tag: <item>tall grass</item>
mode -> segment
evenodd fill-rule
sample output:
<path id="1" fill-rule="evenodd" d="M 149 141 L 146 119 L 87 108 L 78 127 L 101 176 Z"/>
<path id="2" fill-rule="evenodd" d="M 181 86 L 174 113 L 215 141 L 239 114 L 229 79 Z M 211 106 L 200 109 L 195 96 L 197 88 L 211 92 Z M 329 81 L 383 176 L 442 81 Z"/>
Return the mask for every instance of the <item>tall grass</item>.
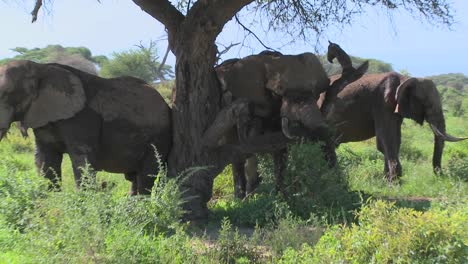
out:
<path id="1" fill-rule="evenodd" d="M 66 158 L 63 167 L 63 192 L 47 192 L 47 183 L 34 169 L 32 134 L 30 139 L 22 139 L 15 127 L 0 145 L 0 263 L 462 263 L 467 262 L 468 185 L 467 180 L 468 142 L 447 143 L 443 161 L 443 175 L 434 175 L 431 166 L 433 138 L 430 129 L 404 122 L 401 156 L 404 174 L 400 185 L 387 185 L 383 173 L 383 155 L 375 149 L 375 140 L 342 145 L 338 150 L 339 168 L 329 169 L 323 160 L 319 144 L 299 144 L 290 147 L 285 181 L 288 197 L 275 194 L 271 156 L 260 155 L 260 172 L 263 180 L 256 193 L 244 201 L 233 198 L 232 174 L 229 167 L 215 180 L 213 200 L 209 204 L 212 213 L 208 225 L 201 228 L 180 221 L 183 203 L 176 179 L 167 179 L 163 172 L 154 178 L 156 183 L 150 196 L 127 197 L 128 184 L 122 175 L 99 172 L 97 182 L 86 182 L 87 187 L 80 191 L 75 190 L 70 162 Z M 463 136 L 468 129 L 468 123 L 461 117 L 447 117 L 447 127 L 451 134 Z M 100 187 L 103 181 L 108 183 L 105 189 Z"/>

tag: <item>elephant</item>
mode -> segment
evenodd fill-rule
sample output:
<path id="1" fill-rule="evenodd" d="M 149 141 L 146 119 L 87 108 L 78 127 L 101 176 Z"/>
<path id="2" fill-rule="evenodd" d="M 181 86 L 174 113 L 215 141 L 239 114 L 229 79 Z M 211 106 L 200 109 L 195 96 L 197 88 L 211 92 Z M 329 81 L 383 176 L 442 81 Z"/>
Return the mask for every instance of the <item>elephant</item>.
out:
<path id="1" fill-rule="evenodd" d="M 375 136 L 377 140 L 377 149 L 384 154 L 385 162 L 384 171 L 389 182 L 402 175 L 402 169 L 399 159 L 399 153 L 401 141 L 401 125 L 404 118 L 409 118 L 422 125 L 424 121 L 429 122 L 434 134 L 434 147 L 432 163 L 434 172 L 438 173 L 441 169 L 441 161 L 445 141 L 459 141 L 467 138 L 457 138 L 447 134 L 440 96 L 433 81 L 423 78 L 406 77 L 395 72 L 368 74 L 344 87 L 342 90 L 338 91 L 337 96 L 329 99 L 323 93 L 317 103 L 322 110 L 328 122 L 335 127 L 335 144 L 366 140 Z M 333 76 L 331 80 L 339 78 L 339 76 Z"/>
<path id="2" fill-rule="evenodd" d="M 367 71 L 368 61 L 356 69 L 343 64 L 343 76 L 330 87 L 330 81 L 318 58 L 313 53 L 305 53 L 297 55 L 283 55 L 278 52 L 267 51 L 241 59 L 232 59 L 224 62 L 215 69 L 222 87 L 224 100 L 231 104 L 236 98 L 246 99 L 253 104 L 248 121 L 237 119 L 237 136 L 230 136 L 241 140 L 249 136 L 267 131 L 281 130 L 286 137 L 290 139 L 305 137 L 327 141 L 331 139 L 328 127 L 317 105 L 309 103 L 316 101 L 321 93 L 330 89 L 340 89 L 348 83 L 362 76 Z M 242 198 L 258 184 L 257 163 L 255 157 L 249 157 L 246 162 L 242 159 L 232 161 L 236 196 Z M 286 149 L 281 149 L 273 153 L 277 183 L 277 190 L 282 191 L 282 175 L 285 168 L 285 161 Z M 335 57 L 349 56 L 340 49 L 330 51 L 336 53 Z M 255 129 L 249 130 L 253 122 Z M 232 135 L 232 131 L 226 133 Z"/>
<path id="3" fill-rule="evenodd" d="M 109 172 L 125 174 L 125 178 L 131 182 L 130 194 L 146 194 L 150 192 L 155 180 L 150 174 L 157 174 L 159 163 L 154 151 L 156 147 L 161 161 L 165 161 L 171 146 L 171 112 L 161 95 L 152 87 L 140 79 L 129 77 L 106 79 L 60 64 L 41 64 L 30 61 L 12 61 L 0 67 L 0 140 L 7 132 L 12 122 L 19 121 L 23 136 L 28 128 L 32 128 L 35 136 L 35 161 L 38 172 L 44 175 L 50 182 L 50 187 L 59 190 L 61 178 L 61 164 L 64 153 L 68 153 L 72 163 L 76 187 L 80 188 L 82 180 L 82 168 L 89 164 L 94 172 L 102 170 Z"/>

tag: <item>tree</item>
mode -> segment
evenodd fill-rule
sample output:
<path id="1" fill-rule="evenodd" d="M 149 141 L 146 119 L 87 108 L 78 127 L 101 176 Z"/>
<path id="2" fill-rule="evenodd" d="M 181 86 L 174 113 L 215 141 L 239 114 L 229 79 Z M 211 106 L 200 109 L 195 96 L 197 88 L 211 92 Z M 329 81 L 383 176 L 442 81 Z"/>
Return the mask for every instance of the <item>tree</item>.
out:
<path id="1" fill-rule="evenodd" d="M 176 58 L 176 95 L 172 113 L 173 129 L 173 145 L 168 164 L 168 170 L 171 175 L 176 175 L 192 167 L 204 167 L 194 171 L 181 185 L 183 193 L 188 199 L 185 205 L 191 218 L 205 218 L 208 212 L 206 204 L 211 197 L 214 179 L 229 161 L 230 153 L 223 153 L 224 149 L 206 149 L 202 140 L 205 131 L 212 123 L 221 107 L 221 95 L 214 67 L 217 56 L 216 38 L 226 23 L 242 10 L 256 12 L 255 19 L 267 20 L 271 30 L 281 30 L 295 36 L 308 37 L 312 32 L 321 33 L 331 25 L 351 23 L 356 14 L 362 13 L 370 6 L 382 7 L 390 12 L 403 9 L 415 14 L 419 14 L 430 22 L 449 25 L 453 22 L 452 11 L 448 0 L 322 0 L 318 1 L 300 0 L 183 0 L 176 1 L 164 0 L 132 0 L 140 8 L 165 26 L 168 33 L 169 46 Z M 35 0 L 36 4 L 32 13 L 34 22 L 43 0 Z"/>
<path id="2" fill-rule="evenodd" d="M 97 74 L 96 64 L 105 59 L 105 56 L 99 56 L 93 57 L 91 51 L 85 47 L 63 47 L 60 45 L 49 45 L 44 48 L 37 48 L 29 49 L 22 47 L 17 47 L 11 50 L 19 54 L 15 56 L 16 57 L 0 60 L 0 65 L 12 60 L 29 60 L 41 63 L 60 63 L 74 67 L 92 74 Z"/>
<path id="3" fill-rule="evenodd" d="M 142 79 L 149 83 L 153 83 L 165 80 L 169 78 L 173 78 L 173 71 L 169 65 L 164 65 L 158 61 L 157 51 L 155 42 L 150 42 L 150 44 L 146 47 L 140 44 L 137 49 L 121 52 L 116 52 L 112 54 L 112 58 L 106 61 L 102 61 L 100 65 L 101 67 L 100 75 L 104 77 L 115 77 L 127 75 Z"/>
<path id="4" fill-rule="evenodd" d="M 378 73 L 389 72 L 393 71 L 393 68 L 390 63 L 375 59 L 366 59 L 354 56 L 350 56 L 351 60 L 352 60 L 353 66 L 361 65 L 364 61 L 369 61 L 369 67 L 367 72 L 370 73 Z M 338 64 L 333 64 L 327 61 L 326 55 L 324 55 L 320 57 L 320 60 L 327 74 L 331 76 L 331 75 L 340 74 L 342 70 L 341 66 Z"/>

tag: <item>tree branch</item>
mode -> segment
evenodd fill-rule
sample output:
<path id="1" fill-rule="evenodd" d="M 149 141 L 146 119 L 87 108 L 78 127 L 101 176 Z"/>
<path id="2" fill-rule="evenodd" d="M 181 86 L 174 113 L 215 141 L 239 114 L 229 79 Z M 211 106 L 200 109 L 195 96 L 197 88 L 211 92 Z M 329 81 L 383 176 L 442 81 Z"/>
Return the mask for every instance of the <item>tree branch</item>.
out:
<path id="1" fill-rule="evenodd" d="M 170 51 L 170 47 L 168 42 L 168 45 L 166 49 L 165 55 L 164 55 L 163 59 L 160 64 L 158 70 L 157 70 L 161 80 L 165 80 L 164 73 L 162 72 L 167 59 L 168 55 Z"/>
<path id="2" fill-rule="evenodd" d="M 133 0 L 133 2 L 141 8 L 145 12 L 160 22 L 168 29 L 169 33 L 172 33 L 176 31 L 177 27 L 181 24 L 184 19 L 184 15 L 180 12 L 171 4 L 169 0 Z"/>
<path id="3" fill-rule="evenodd" d="M 194 3 L 187 15 L 187 19 L 190 21 L 195 20 L 200 20 L 200 19 L 209 21 L 211 28 L 215 34 L 216 37 L 221 31 L 226 23 L 231 19 L 244 7 L 255 1 L 256 0 L 216 0 L 218 1 L 209 0 L 201 1 L 201 0 Z"/>
<path id="4" fill-rule="evenodd" d="M 235 17 L 237 23 L 246 31 L 250 34 L 252 34 L 259 42 L 265 49 L 270 50 L 276 51 L 276 50 L 272 48 L 265 45 L 256 34 L 242 23 L 240 21 L 237 15 Z"/>
<path id="5" fill-rule="evenodd" d="M 32 12 L 31 11 L 32 18 L 32 22 L 30 23 L 34 23 L 37 19 L 38 13 L 42 5 L 42 0 L 36 0 L 35 6 Z"/>

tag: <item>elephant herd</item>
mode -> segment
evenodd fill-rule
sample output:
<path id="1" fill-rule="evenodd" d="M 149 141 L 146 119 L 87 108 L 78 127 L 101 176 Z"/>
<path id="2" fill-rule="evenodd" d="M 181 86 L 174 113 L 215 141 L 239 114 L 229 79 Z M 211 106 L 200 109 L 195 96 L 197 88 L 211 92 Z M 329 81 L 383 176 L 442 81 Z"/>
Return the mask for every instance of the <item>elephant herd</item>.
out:
<path id="1" fill-rule="evenodd" d="M 410 118 L 421 124 L 425 121 L 429 123 L 434 133 L 433 169 L 438 172 L 441 167 L 441 158 L 445 141 L 459 141 L 467 138 L 456 138 L 446 133 L 445 122 L 440 98 L 435 85 L 431 80 L 405 77 L 397 73 L 366 74 L 368 62 L 354 68 L 349 57 L 338 45 L 330 43 L 327 56 L 330 62 L 336 58 L 343 68 L 340 75 L 328 77 L 319 60 L 314 54 L 284 55 L 278 52 L 267 51 L 240 59 L 230 59 L 215 67 L 222 92 L 223 109 L 205 134 L 208 148 L 245 142 L 250 138 L 270 132 L 280 132 L 291 141 L 301 138 L 325 141 L 323 149 L 330 166 L 334 166 L 336 162 L 335 149 L 340 143 L 365 140 L 375 136 L 378 150 L 384 154 L 385 160 L 384 170 L 388 180 L 392 181 L 402 173 L 399 158 L 401 139 L 401 125 L 403 118 Z M 0 67 L 0 139 L 6 134 L 12 122 L 19 121 L 24 134 L 29 127 L 33 129 L 35 136 L 35 161 L 39 172 L 49 179 L 53 188 L 60 188 L 62 158 L 65 153 L 70 155 L 77 188 L 82 184 L 82 168 L 88 163 L 92 169 L 125 174 L 125 178 L 131 182 L 131 194 L 148 194 L 154 182 L 152 175 L 159 166 L 158 159 L 154 154 L 155 147 L 164 163 L 171 148 L 171 110 L 160 94 L 152 87 L 143 81 L 132 77 L 105 79 L 61 64 L 41 64 L 28 61 L 14 61 Z M 253 154 L 246 158 L 232 155 L 232 162 L 236 197 L 243 198 L 258 185 L 257 160 Z M 273 151 L 275 177 L 278 191 L 283 191 L 282 175 L 285 168 L 287 150 L 283 148 Z"/>

